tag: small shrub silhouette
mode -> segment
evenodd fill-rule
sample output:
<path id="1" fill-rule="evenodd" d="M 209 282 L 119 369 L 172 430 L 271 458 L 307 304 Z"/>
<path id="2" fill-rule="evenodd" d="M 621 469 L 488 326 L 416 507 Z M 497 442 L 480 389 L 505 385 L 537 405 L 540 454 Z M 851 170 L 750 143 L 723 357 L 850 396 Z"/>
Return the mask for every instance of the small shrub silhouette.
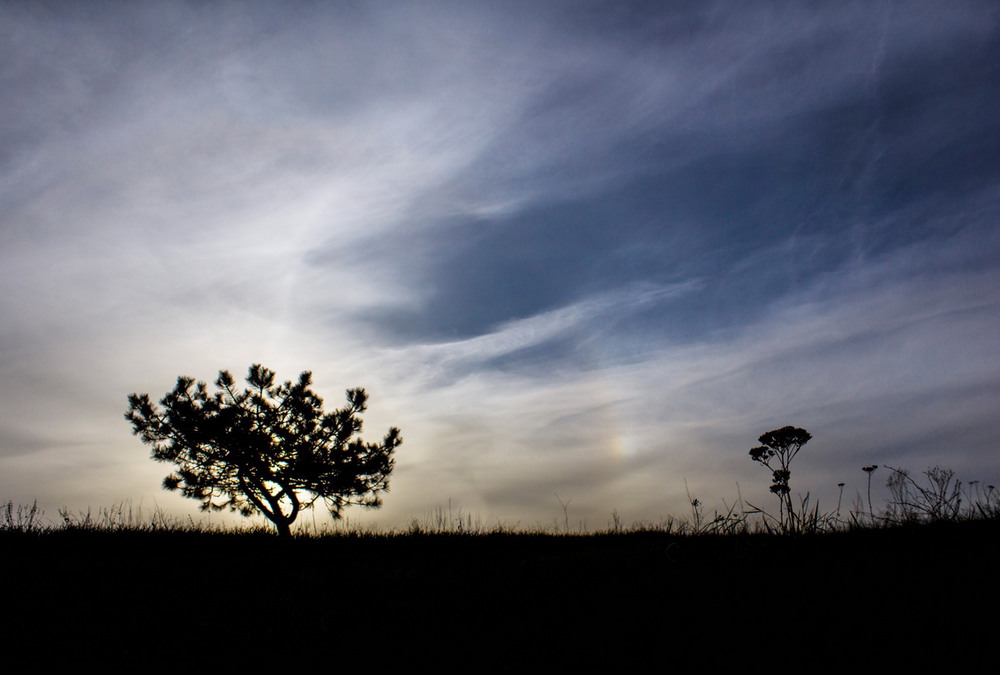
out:
<path id="1" fill-rule="evenodd" d="M 164 478 L 163 487 L 201 501 L 202 510 L 232 510 L 247 516 L 260 512 L 272 522 L 281 536 L 288 537 L 298 513 L 322 498 L 334 519 L 340 518 L 343 509 L 352 504 L 373 507 L 381 506 L 380 492 L 388 489 L 388 478 L 394 466 L 393 451 L 402 441 L 398 428 L 391 427 L 381 443 L 367 443 L 354 436 L 362 430 L 360 414 L 366 410 L 367 398 L 364 388 L 348 389 L 346 407 L 324 414 L 322 399 L 311 390 L 311 372 L 303 372 L 296 383 L 275 384 L 275 372 L 253 363 L 245 381 L 251 386 L 241 392 L 235 389 L 233 375 L 221 370 L 215 384 L 219 391 L 210 395 L 205 383 L 181 376 L 174 389 L 161 399 L 162 410 L 151 402 L 148 394 L 131 394 L 126 418 L 132 425 L 134 434 L 153 447 L 152 459 L 176 464 L 177 471 Z"/>

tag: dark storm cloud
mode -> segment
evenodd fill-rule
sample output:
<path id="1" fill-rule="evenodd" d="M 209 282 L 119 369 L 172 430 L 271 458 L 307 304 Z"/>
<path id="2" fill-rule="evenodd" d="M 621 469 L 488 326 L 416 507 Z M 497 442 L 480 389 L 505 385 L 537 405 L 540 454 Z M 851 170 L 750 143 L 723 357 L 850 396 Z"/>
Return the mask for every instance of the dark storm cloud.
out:
<path id="1" fill-rule="evenodd" d="M 701 294 L 687 299 L 683 331 L 663 319 L 666 334 L 696 338 L 701 332 L 744 322 L 775 299 L 868 256 L 884 254 L 922 238 L 949 238 L 956 230 L 939 220 L 896 218 L 900 208 L 953 209 L 996 180 L 1000 89 L 997 32 L 980 24 L 960 48 L 940 42 L 968 25 L 969 15 L 940 16 L 925 4 L 916 13 L 942 22 L 942 38 L 889 4 L 873 14 L 854 6 L 786 16 L 758 11 L 708 12 L 695 20 L 663 7 L 643 14 L 646 29 L 597 32 L 586 20 L 567 23 L 554 42 L 580 49 L 577 60 L 540 59 L 536 67 L 552 84 L 529 96 L 522 113 L 460 177 L 461 190 L 522 190 L 533 197 L 500 216 L 453 220 L 424 241 L 427 253 L 418 272 L 427 287 L 428 301 L 417 307 L 390 311 L 376 323 L 394 339 L 454 339 L 482 334 L 500 325 L 632 283 L 706 278 Z M 708 72 L 717 80 L 709 87 L 699 80 Z M 390 254 L 388 264 L 408 265 Z"/>

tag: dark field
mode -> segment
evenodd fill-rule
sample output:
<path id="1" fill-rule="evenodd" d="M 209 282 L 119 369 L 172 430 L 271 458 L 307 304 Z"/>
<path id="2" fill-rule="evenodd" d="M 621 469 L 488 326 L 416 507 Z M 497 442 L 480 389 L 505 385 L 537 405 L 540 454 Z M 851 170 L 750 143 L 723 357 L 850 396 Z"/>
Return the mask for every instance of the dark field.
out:
<path id="1" fill-rule="evenodd" d="M 233 665 L 278 657 L 297 658 L 301 667 L 389 669 L 392 663 L 467 664 L 470 668 L 529 659 L 537 663 L 614 662 L 621 669 L 692 671 L 724 662 L 787 669 L 801 667 L 854 671 L 880 664 L 895 669 L 908 664 L 975 665 L 991 669 L 997 658 L 1000 520 L 970 520 L 803 535 L 752 534 L 684 535 L 650 532 L 581 535 L 508 533 L 464 534 L 331 535 L 280 540 L 272 534 L 58 529 L 41 532 L 2 531 L 3 639 L 41 668 L 48 660 L 75 660 L 185 670 L 212 662 Z"/>

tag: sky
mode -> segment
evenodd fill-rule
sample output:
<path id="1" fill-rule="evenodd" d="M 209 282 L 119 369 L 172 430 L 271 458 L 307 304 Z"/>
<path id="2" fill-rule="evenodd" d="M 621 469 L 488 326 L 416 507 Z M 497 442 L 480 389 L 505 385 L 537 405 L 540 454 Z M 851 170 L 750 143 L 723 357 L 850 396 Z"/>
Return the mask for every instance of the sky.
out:
<path id="1" fill-rule="evenodd" d="M 950 467 L 962 481 L 1000 482 L 1000 7 L 993 1 L 914 2 L 431 2 L 0 2 L 0 499 L 40 505 L 47 513 L 122 505 L 198 518 L 198 503 L 160 489 L 170 465 L 155 463 L 123 417 L 133 391 L 161 398 L 182 374 L 211 383 L 223 368 L 243 377 L 251 363 L 263 363 L 283 381 L 309 369 L 328 409 L 341 406 L 346 388 L 364 386 L 370 397 L 362 437 L 375 441 L 394 425 L 404 436 L 383 509 L 347 511 L 350 523 L 397 528 L 447 507 L 488 524 L 604 528 L 616 513 L 626 524 L 689 515 L 689 494 L 711 511 L 743 500 L 776 510 L 768 473 L 747 454 L 763 432 L 790 424 L 814 435 L 795 460 L 790 487 L 832 511 L 844 482 L 844 510 L 866 490 L 863 466 Z M 883 468 L 872 477 L 875 500 L 886 497 Z"/>

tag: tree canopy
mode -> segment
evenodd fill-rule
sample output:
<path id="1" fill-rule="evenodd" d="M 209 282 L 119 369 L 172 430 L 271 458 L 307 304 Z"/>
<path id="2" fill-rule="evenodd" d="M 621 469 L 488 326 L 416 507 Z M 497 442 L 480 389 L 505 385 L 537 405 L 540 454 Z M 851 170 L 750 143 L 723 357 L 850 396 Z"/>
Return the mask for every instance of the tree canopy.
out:
<path id="1" fill-rule="evenodd" d="M 164 478 L 163 487 L 201 501 L 201 510 L 232 510 L 247 516 L 260 512 L 272 522 L 280 534 L 288 537 L 297 514 L 322 499 L 335 520 L 349 504 L 375 508 L 381 505 L 381 493 L 388 489 L 388 478 L 394 466 L 393 452 L 403 442 L 398 429 L 392 426 L 380 443 L 369 443 L 355 437 L 362 429 L 361 415 L 367 408 L 367 394 L 361 387 L 346 390 L 347 405 L 328 414 L 323 411 L 323 400 L 311 390 L 312 373 L 302 372 L 297 381 L 276 385 L 274 372 L 258 364 L 252 364 L 245 381 L 250 387 L 238 392 L 232 374 L 221 370 L 215 384 L 218 390 L 210 394 L 206 384 L 181 375 L 174 388 L 155 405 L 147 394 L 130 394 L 126 418 L 143 442 L 152 446 L 152 459 L 176 464 L 176 471 Z"/>

